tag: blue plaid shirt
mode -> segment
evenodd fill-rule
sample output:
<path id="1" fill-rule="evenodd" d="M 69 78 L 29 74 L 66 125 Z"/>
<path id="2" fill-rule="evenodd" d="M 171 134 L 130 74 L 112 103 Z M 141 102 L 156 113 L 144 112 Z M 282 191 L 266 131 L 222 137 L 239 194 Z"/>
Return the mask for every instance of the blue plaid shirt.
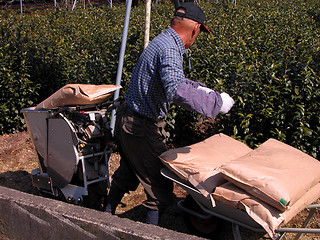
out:
<path id="1" fill-rule="evenodd" d="M 170 29 L 165 30 L 149 43 L 147 47 L 143 52 L 138 61 L 133 72 L 126 94 L 125 99 L 128 105 L 139 114 L 151 118 L 164 118 L 175 95 L 178 87 L 181 82 L 186 80 L 183 70 L 183 55 L 187 52 L 180 37 L 171 27 Z"/>

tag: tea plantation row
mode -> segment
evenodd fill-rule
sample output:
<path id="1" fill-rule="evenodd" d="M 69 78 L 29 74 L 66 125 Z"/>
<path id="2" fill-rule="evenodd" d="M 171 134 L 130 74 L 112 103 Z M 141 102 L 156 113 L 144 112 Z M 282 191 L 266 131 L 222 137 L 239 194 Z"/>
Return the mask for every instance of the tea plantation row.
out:
<path id="1" fill-rule="evenodd" d="M 207 25 L 213 32 L 209 35 L 201 33 L 189 52 L 192 69 L 186 67 L 187 77 L 201 81 L 213 89 L 230 93 L 237 102 L 229 114 L 217 117 L 214 122 L 204 119 L 199 124 L 199 116 L 173 106 L 167 119 L 170 136 L 169 141 L 176 146 L 193 143 L 217 132 L 223 132 L 244 142 L 253 148 L 269 138 L 276 138 L 302 150 L 319 159 L 320 155 L 320 89 L 319 85 L 320 67 L 320 7 L 317 1 L 305 0 L 290 1 L 260 0 L 244 0 L 238 2 L 236 8 L 230 3 L 200 2 L 207 16 Z M 23 117 L 20 112 L 22 108 L 35 105 L 64 85 L 70 83 L 115 84 L 125 10 L 125 5 L 119 4 L 111 9 L 107 6 L 83 9 L 77 8 L 74 12 L 46 10 L 23 15 L 1 11 L 0 16 L 0 134 L 18 131 L 25 128 Z M 141 2 L 138 7 L 132 8 L 122 81 L 123 90 L 120 94 L 124 94 L 134 66 L 143 49 L 144 15 L 145 5 Z M 151 39 L 168 27 L 173 10 L 173 3 L 159 1 L 157 6 L 153 5 L 151 17 Z"/>

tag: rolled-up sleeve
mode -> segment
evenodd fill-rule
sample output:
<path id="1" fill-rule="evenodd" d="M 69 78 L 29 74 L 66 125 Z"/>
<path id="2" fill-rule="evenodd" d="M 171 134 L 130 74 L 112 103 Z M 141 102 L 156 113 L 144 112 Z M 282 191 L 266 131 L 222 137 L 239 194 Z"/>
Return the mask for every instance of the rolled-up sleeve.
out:
<path id="1" fill-rule="evenodd" d="M 173 98 L 173 102 L 178 105 L 189 111 L 194 111 L 199 113 L 206 117 L 212 118 L 216 117 L 219 113 L 223 103 L 221 98 L 220 93 L 214 91 L 202 85 L 201 83 L 192 81 L 188 79 L 180 83 L 177 89 L 176 93 Z"/>

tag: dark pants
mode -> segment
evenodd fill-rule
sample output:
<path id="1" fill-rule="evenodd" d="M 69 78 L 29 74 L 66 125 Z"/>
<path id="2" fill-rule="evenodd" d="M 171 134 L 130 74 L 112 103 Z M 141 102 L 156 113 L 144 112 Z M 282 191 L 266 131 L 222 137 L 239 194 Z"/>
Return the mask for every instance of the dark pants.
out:
<path id="1" fill-rule="evenodd" d="M 117 111 L 117 117 L 115 129 L 115 134 L 116 142 L 119 146 L 120 155 L 121 155 L 120 165 L 113 175 L 112 186 L 116 186 L 125 192 L 133 191 L 137 189 L 140 182 L 144 188 L 147 198 L 143 205 L 149 209 L 154 210 L 158 210 L 171 204 L 173 200 L 173 183 L 169 180 L 163 177 L 160 173 L 160 169 L 164 167 L 158 156 L 162 153 L 167 150 L 165 139 L 166 135 L 165 128 L 165 121 L 161 120 L 154 120 L 139 116 L 132 111 L 124 102 Z"/>

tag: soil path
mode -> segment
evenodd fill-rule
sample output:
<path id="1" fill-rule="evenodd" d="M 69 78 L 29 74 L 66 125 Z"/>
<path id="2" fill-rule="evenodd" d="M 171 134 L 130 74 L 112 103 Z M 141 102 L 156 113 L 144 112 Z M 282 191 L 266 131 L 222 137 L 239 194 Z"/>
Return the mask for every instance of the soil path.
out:
<path id="1" fill-rule="evenodd" d="M 19 133 L 0 136 L 0 185 L 28 193 L 38 195 L 37 190 L 32 186 L 31 177 L 31 171 L 38 167 L 37 157 L 31 140 L 27 132 L 21 132 Z M 146 198 L 142 187 L 140 185 L 137 191 L 125 195 L 116 213 L 119 217 L 128 218 L 137 221 L 143 222 L 145 217 L 145 210 L 141 205 L 142 201 Z M 183 220 L 183 214 L 176 206 L 172 206 L 164 213 L 160 221 L 160 226 L 169 229 L 185 233 L 192 234 L 186 226 Z M 267 234 L 257 233 L 241 228 L 242 238 L 248 240 L 255 240 L 270 239 Z M 224 223 L 222 231 L 215 239 L 222 239 L 224 240 L 233 239 L 232 234 L 232 229 L 230 224 Z M 300 226 L 302 220 L 306 215 L 308 211 L 303 211 L 292 220 L 288 226 L 295 227 Z M 113 154 L 110 160 L 110 171 L 111 175 L 117 168 L 119 163 L 119 157 L 117 154 Z M 316 228 L 320 228 L 320 212 L 318 211 L 314 219 L 311 223 L 309 227 Z M 186 192 L 176 185 L 174 192 L 178 199 L 184 198 L 186 196 Z M 301 237 L 304 240 L 320 240 L 320 235 L 308 234 Z M 7 240 L 8 238 L 2 234 L 0 223 L 0 240 Z M 294 239 L 293 235 L 288 234 L 286 239 Z"/>

